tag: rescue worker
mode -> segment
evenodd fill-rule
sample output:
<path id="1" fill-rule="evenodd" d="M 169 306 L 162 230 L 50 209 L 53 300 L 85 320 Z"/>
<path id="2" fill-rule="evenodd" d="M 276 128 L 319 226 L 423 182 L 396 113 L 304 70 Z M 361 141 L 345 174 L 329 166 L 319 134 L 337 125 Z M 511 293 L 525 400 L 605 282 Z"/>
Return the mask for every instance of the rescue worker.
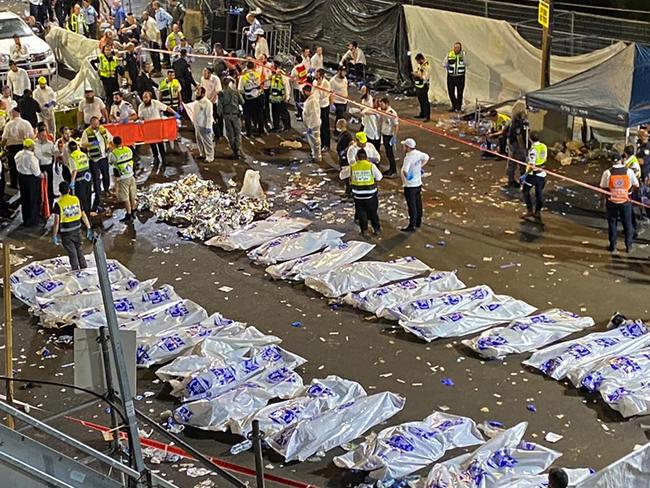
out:
<path id="1" fill-rule="evenodd" d="M 447 81 L 448 91 L 452 107 L 449 112 L 461 112 L 462 110 L 464 88 L 465 88 L 467 62 L 465 53 L 460 42 L 456 42 L 445 58 L 443 65 L 447 72 Z"/>
<path id="2" fill-rule="evenodd" d="M 423 214 L 421 194 L 422 186 L 422 167 L 426 165 L 430 159 L 429 155 L 416 149 L 416 141 L 410 137 L 401 142 L 404 149 L 405 155 L 401 171 L 401 175 L 404 194 L 407 205 L 409 217 L 409 223 L 407 227 L 400 229 L 403 232 L 413 232 L 421 227 Z"/>
<path id="3" fill-rule="evenodd" d="M 181 39 L 185 37 L 181 31 L 179 25 L 175 23 L 172 26 L 172 31 L 168 35 L 165 40 L 165 46 L 168 51 L 173 51 L 176 46 L 180 45 Z"/>
<path id="4" fill-rule="evenodd" d="M 42 172 L 40 168 L 39 162 L 34 152 L 35 142 L 30 137 L 23 140 L 23 148 L 15 155 L 15 159 L 20 188 L 20 202 L 22 214 L 23 226 L 28 227 L 33 227 L 38 225 L 40 220 L 41 200 L 41 178 Z"/>
<path id="5" fill-rule="evenodd" d="M 519 111 L 513 114 L 513 118 L 510 126 L 508 130 L 508 150 L 510 158 L 523 162 L 527 156 L 527 138 L 528 122 L 524 111 Z M 514 188 L 520 189 L 520 183 L 516 177 L 516 173 L 522 171 L 520 164 L 512 160 L 508 160 L 506 168 L 506 173 L 508 181 L 507 186 L 503 189 Z"/>
<path id="6" fill-rule="evenodd" d="M 187 49 L 181 49 L 180 53 L 180 57 L 173 62 L 172 67 L 175 73 L 176 78 L 180 84 L 181 88 L 182 101 L 188 103 L 192 101 L 192 87 L 196 87 L 197 85 L 192 73 L 190 65 L 187 59 Z"/>
<path id="7" fill-rule="evenodd" d="M 616 252 L 617 231 L 618 221 L 620 220 L 622 224 L 624 233 L 626 252 L 630 252 L 632 248 L 633 234 L 634 232 L 632 222 L 632 204 L 630 200 L 630 193 L 639 188 L 640 184 L 634 172 L 631 168 L 626 168 L 622 159 L 618 159 L 611 168 L 604 171 L 600 183 L 600 187 L 609 191 L 609 195 L 606 200 L 606 214 L 608 225 L 608 231 L 609 243 L 608 250 L 612 253 Z"/>
<path id="8" fill-rule="evenodd" d="M 68 17 L 68 19 L 65 25 L 66 30 L 84 36 L 87 34 L 87 26 L 83 20 L 81 12 L 81 6 L 75 3 Z"/>
<path id="9" fill-rule="evenodd" d="M 633 145 L 629 145 L 624 148 L 623 160 L 624 158 L 624 166 L 629 169 L 632 169 L 640 184 L 642 183 L 641 172 L 641 166 L 636 154 L 635 148 Z M 635 206 L 632 206 L 632 216 L 633 236 L 636 240 L 638 233 L 639 226 Z M 631 192 L 631 201 L 641 202 L 641 198 L 640 187 Z"/>
<path id="10" fill-rule="evenodd" d="M 168 106 L 176 112 L 180 112 L 181 102 L 182 104 L 181 89 L 180 82 L 176 79 L 174 70 L 167 70 L 167 77 L 160 82 L 159 87 L 159 98 L 162 103 Z"/>
<path id="11" fill-rule="evenodd" d="M 292 128 L 287 104 L 289 99 L 290 93 L 289 87 L 290 81 L 279 67 L 277 62 L 272 61 L 272 70 L 269 99 L 271 107 L 272 121 L 274 131 L 286 131 Z"/>
<path id="12" fill-rule="evenodd" d="M 321 116 L 320 100 L 318 94 L 314 93 L 311 85 L 306 85 L 303 89 L 305 100 L 303 114 L 303 119 L 306 130 L 306 135 L 311 151 L 311 162 L 320 162 L 322 158 L 322 149 L 320 128 L 322 123 Z"/>
<path id="13" fill-rule="evenodd" d="M 244 100 L 240 92 L 234 88 L 234 79 L 227 76 L 224 80 L 224 88 L 218 99 L 218 110 L 219 116 L 223 118 L 225 132 L 230 147 L 233 152 L 233 158 L 237 160 L 240 156 L 241 142 L 241 111 L 240 107 L 244 104 Z"/>
<path id="14" fill-rule="evenodd" d="M 92 177 L 90 169 L 90 165 L 88 155 L 82 151 L 73 139 L 67 143 L 69 156 L 67 164 L 71 173 L 70 178 L 70 188 L 74 194 L 79 198 L 82 210 L 87 213 L 91 210 L 92 183 Z"/>
<path id="15" fill-rule="evenodd" d="M 33 91 L 33 97 L 38 103 L 40 107 L 40 119 L 45 125 L 50 134 L 56 134 L 54 111 L 56 104 L 56 95 L 54 91 L 47 83 L 47 78 L 40 76 L 37 81 L 39 86 Z"/>
<path id="16" fill-rule="evenodd" d="M 112 48 L 106 44 L 97 59 L 97 70 L 105 92 L 107 104 L 110 107 L 112 103 L 111 95 L 119 89 L 117 74 L 118 60 L 114 55 Z"/>
<path id="17" fill-rule="evenodd" d="M 307 83 L 308 69 L 301 55 L 297 55 L 295 58 L 295 64 L 290 74 L 294 84 L 293 90 L 294 102 L 296 110 L 295 114 L 298 121 L 302 120 L 303 105 L 302 92 Z"/>
<path id="18" fill-rule="evenodd" d="M 248 60 L 244 74 L 240 77 L 239 84 L 239 90 L 242 94 L 244 99 L 244 105 L 243 107 L 246 132 L 249 137 L 253 137 L 253 126 L 257 131 L 257 135 L 261 137 L 263 130 L 263 108 L 262 104 L 263 98 L 263 93 L 261 89 L 261 79 L 259 74 L 255 69 L 255 64 Z"/>
<path id="19" fill-rule="evenodd" d="M 90 126 L 83 131 L 80 142 L 81 147 L 88 152 L 90 171 L 92 175 L 92 182 L 95 195 L 93 200 L 92 209 L 93 212 L 102 212 L 101 201 L 102 187 L 105 192 L 108 192 L 110 188 L 110 174 L 108 160 L 109 146 L 112 141 L 112 136 L 100 122 L 97 117 L 92 117 Z"/>
<path id="20" fill-rule="evenodd" d="M 329 81 L 325 77 L 325 70 L 321 68 L 317 70 L 313 86 L 318 87 L 315 92 L 318 96 L 320 108 L 320 116 L 321 120 L 320 135 L 322 151 L 329 151 L 331 145 L 330 130 L 330 124 L 329 117 L 331 101 L 331 89 Z"/>
<path id="21" fill-rule="evenodd" d="M 365 151 L 367 159 L 375 165 L 379 165 L 380 159 L 380 154 L 372 144 L 368 144 L 368 139 L 365 132 L 357 132 L 355 135 L 355 143 L 349 146 L 347 153 L 347 158 L 348 162 L 353 162 L 357 160 L 356 155 L 358 151 L 362 149 Z"/>
<path id="22" fill-rule="evenodd" d="M 430 74 L 430 65 L 422 53 L 418 53 L 415 58 L 417 65 L 412 75 L 414 79 L 414 85 L 420 108 L 420 113 L 414 118 L 419 118 L 424 119 L 424 123 L 430 121 L 430 112 L 431 110 L 429 98 Z"/>
<path id="23" fill-rule="evenodd" d="M 86 269 L 87 265 L 81 246 L 81 239 L 80 235 L 81 223 L 82 221 L 86 228 L 86 237 L 91 241 L 93 237 L 92 229 L 86 214 L 82 208 L 79 198 L 71 193 L 71 186 L 66 182 L 61 182 L 59 185 L 60 198 L 55 202 L 52 212 L 54 216 L 53 235 L 52 241 L 56 245 L 62 245 L 66 252 L 69 259 L 70 265 L 72 270 Z"/>
<path id="24" fill-rule="evenodd" d="M 113 173 L 115 180 L 115 190 L 118 201 L 124 203 L 126 214 L 120 221 L 128 223 L 132 222 L 137 204 L 136 198 L 137 194 L 136 180 L 134 174 L 134 160 L 132 150 L 128 147 L 122 145 L 121 137 L 117 136 L 113 139 L 114 148 L 109 155 L 109 163 L 113 168 Z"/>
<path id="25" fill-rule="evenodd" d="M 199 158 L 205 159 L 206 163 L 212 163 L 214 160 L 214 150 L 213 127 L 214 122 L 213 111 L 213 104 L 205 95 L 205 88 L 200 86 L 196 90 L 196 101 L 194 107 L 194 119 L 195 135 L 199 153 Z"/>
<path id="26" fill-rule="evenodd" d="M 487 135 L 487 142 L 490 146 L 489 149 L 492 150 L 496 145 L 497 151 L 501 154 L 506 154 L 507 137 L 512 118 L 506 114 L 500 113 L 495 110 L 490 110 L 488 117 L 492 124 L 491 130 Z"/>
<path id="27" fill-rule="evenodd" d="M 530 137 L 531 143 L 531 147 L 528 156 L 528 162 L 525 175 L 522 177 L 523 189 L 523 194 L 527 209 L 527 213 L 521 217 L 525 219 L 532 217 L 539 221 L 541 220 L 541 211 L 543 204 L 543 191 L 546 181 L 546 173 L 544 170 L 547 159 L 547 146 L 539 140 L 539 133 L 533 132 Z M 530 192 L 533 187 L 535 188 L 535 203 L 534 208 Z"/>
<path id="28" fill-rule="evenodd" d="M 131 121 L 137 120 L 137 115 L 131 103 L 124 100 L 120 91 L 117 91 L 112 94 L 113 100 L 113 104 L 111 107 L 109 116 L 112 123 L 125 124 Z"/>
<path id="29" fill-rule="evenodd" d="M 381 235 L 381 229 L 378 214 L 378 204 L 377 183 L 382 179 L 382 175 L 376 165 L 368 161 L 365 150 L 361 149 L 356 154 L 356 161 L 350 165 L 342 168 L 339 174 L 341 180 L 349 179 L 352 193 L 355 205 L 355 215 L 360 227 L 361 235 L 367 238 L 368 220 L 372 224 L 375 237 Z"/>

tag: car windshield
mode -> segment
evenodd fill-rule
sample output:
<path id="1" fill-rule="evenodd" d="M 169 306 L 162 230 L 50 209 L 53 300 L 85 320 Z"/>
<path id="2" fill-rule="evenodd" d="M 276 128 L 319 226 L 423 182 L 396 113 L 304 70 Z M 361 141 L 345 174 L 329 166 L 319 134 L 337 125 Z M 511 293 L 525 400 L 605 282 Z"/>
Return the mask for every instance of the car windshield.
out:
<path id="1" fill-rule="evenodd" d="M 30 36 L 34 34 L 29 27 L 25 23 L 19 19 L 5 19 L 0 21 L 0 39 L 8 39 L 12 38 L 14 34 L 16 34 L 21 37 Z"/>

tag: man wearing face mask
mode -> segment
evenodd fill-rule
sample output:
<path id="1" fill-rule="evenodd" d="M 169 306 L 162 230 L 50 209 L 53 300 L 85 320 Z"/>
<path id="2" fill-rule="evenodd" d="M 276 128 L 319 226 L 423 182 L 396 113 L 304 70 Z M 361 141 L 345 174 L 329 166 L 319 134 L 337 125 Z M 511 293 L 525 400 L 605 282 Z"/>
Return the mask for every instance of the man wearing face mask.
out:
<path id="1" fill-rule="evenodd" d="M 200 86 L 196 90 L 196 102 L 194 108 L 194 118 L 195 134 L 200 158 L 205 158 L 206 163 L 210 163 L 214 161 L 214 148 L 213 131 L 212 127 L 214 122 L 213 117 L 213 104 L 205 95 L 205 88 Z"/>

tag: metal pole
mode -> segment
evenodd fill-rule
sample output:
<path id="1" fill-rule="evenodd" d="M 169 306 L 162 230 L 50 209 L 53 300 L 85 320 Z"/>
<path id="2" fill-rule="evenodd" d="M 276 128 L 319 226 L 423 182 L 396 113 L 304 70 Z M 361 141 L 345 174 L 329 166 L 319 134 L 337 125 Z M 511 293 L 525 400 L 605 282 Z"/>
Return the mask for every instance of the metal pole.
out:
<path id="1" fill-rule="evenodd" d="M 119 329 L 108 272 L 105 250 L 101 236 L 96 235 L 93 240 L 93 249 L 107 322 L 110 334 L 111 347 L 118 380 L 119 389 L 128 424 L 129 441 L 131 452 L 132 467 L 141 474 L 138 486 L 142 486 L 151 475 L 145 466 L 140 442 L 134 403 L 131 392 L 123 350 L 119 335 Z"/>
<path id="2" fill-rule="evenodd" d="M 550 84 L 550 73 L 551 59 L 552 43 L 553 21 L 553 15 L 554 11 L 553 0 L 546 0 L 549 6 L 548 27 L 543 28 L 542 46 L 541 77 L 541 88 L 547 88 Z"/>
<path id="3" fill-rule="evenodd" d="M 107 332 L 107 326 L 103 326 L 99 328 L 100 337 L 97 339 L 100 344 L 105 375 L 106 391 L 108 399 L 113 402 L 117 401 L 117 396 L 113 386 L 113 383 L 111 367 L 107 342 L 111 339 Z M 119 444 L 119 432 L 115 430 L 118 425 L 117 415 L 111 406 L 110 411 L 111 418 L 112 440 L 110 443 L 112 450 L 117 451 Z"/>
<path id="4" fill-rule="evenodd" d="M 255 459 L 256 481 L 257 488 L 264 488 L 264 466 L 263 462 L 261 441 L 263 437 L 260 432 L 258 420 L 253 420 L 252 425 L 252 437 L 251 437 Z"/>
<path id="5" fill-rule="evenodd" d="M 571 11 L 570 23 L 571 41 L 571 45 L 570 43 L 571 48 L 570 52 L 571 56 L 575 56 L 575 31 L 574 33 L 575 27 L 575 12 Z"/>
<path id="6" fill-rule="evenodd" d="M 4 271 L 3 275 L 4 295 L 4 315 L 5 351 L 5 373 L 8 378 L 13 378 L 13 337 L 12 314 L 11 272 L 10 253 L 10 246 L 5 239 L 2 246 L 3 248 L 3 261 Z M 6 384 L 6 392 L 7 402 L 11 405 L 14 399 L 14 388 L 13 381 L 7 379 Z M 15 425 L 13 416 L 7 415 L 7 427 L 14 429 Z"/>

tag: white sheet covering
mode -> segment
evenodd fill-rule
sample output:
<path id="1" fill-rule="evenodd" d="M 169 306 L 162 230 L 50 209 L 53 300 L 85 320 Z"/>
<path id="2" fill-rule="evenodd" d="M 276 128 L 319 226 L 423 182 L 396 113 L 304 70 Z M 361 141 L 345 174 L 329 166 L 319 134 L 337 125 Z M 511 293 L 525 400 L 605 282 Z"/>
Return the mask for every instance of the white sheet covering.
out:
<path id="1" fill-rule="evenodd" d="M 287 235 L 271 240 L 248 252 L 248 257 L 256 263 L 268 265 L 301 258 L 319 251 L 330 245 L 336 245 L 341 244 L 341 238 L 345 234 L 331 229 L 327 229 L 319 232 L 301 232 Z"/>

